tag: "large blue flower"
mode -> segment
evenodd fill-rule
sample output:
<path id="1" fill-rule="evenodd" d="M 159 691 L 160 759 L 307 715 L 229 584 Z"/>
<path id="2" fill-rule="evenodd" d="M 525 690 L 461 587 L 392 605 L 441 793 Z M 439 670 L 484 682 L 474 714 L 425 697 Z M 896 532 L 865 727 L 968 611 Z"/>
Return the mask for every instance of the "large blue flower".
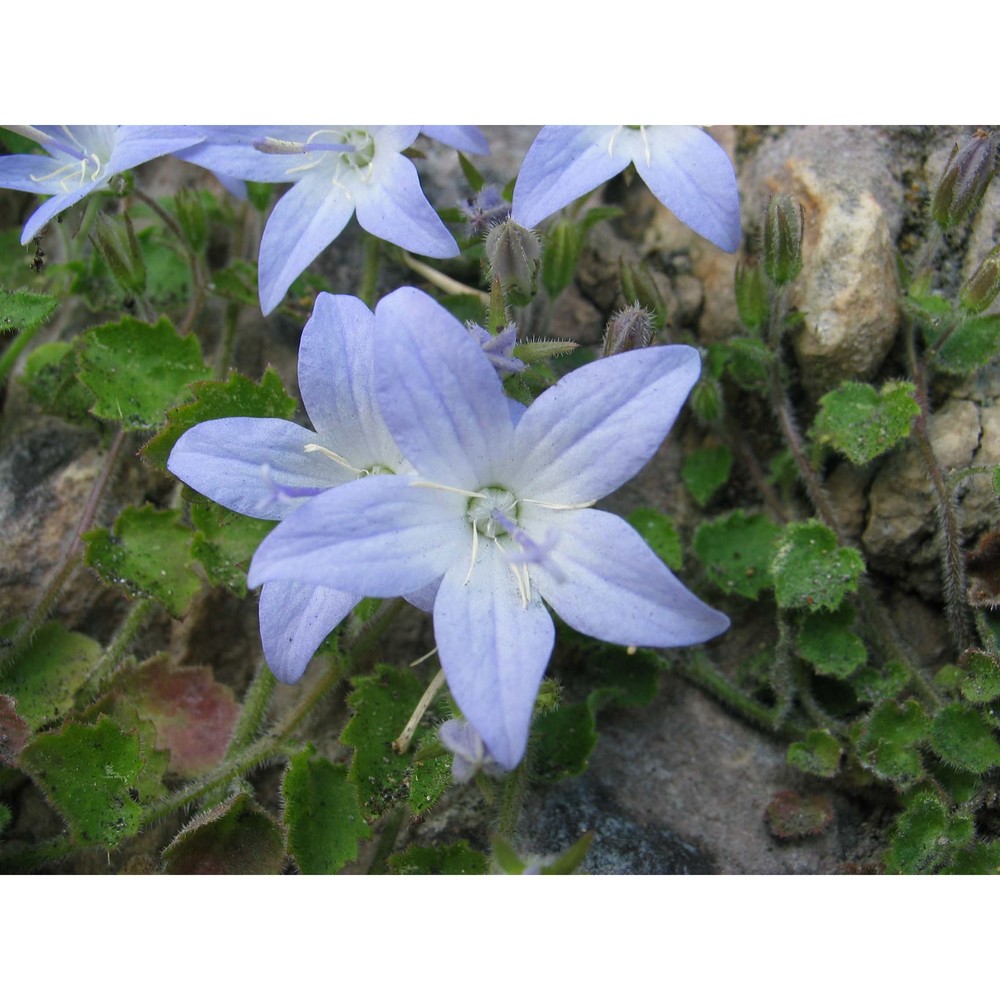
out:
<path id="1" fill-rule="evenodd" d="M 185 127 L 133 126 L 67 126 L 7 127 L 39 143 L 49 154 L 17 154 L 0 157 L 0 187 L 53 196 L 39 207 L 28 220 L 21 237 L 22 244 L 28 243 L 46 223 L 93 191 L 107 186 L 113 176 L 140 164 L 199 142 L 202 137 L 201 132 Z"/>
<path id="2" fill-rule="evenodd" d="M 701 369 L 697 351 L 685 346 L 652 347 L 597 361 L 572 372 L 525 409 L 508 401 L 491 361 L 459 322 L 422 292 L 402 288 L 379 302 L 374 317 L 375 383 L 379 411 L 414 473 L 362 478 L 322 493 L 291 512 L 258 548 L 247 580 L 252 587 L 283 580 L 382 597 L 433 592 L 434 626 L 440 660 L 456 702 L 498 764 L 510 769 L 523 757 L 536 694 L 554 643 L 554 625 L 545 603 L 576 630 L 612 643 L 673 647 L 708 640 L 728 627 L 728 620 L 687 591 L 629 525 L 614 515 L 592 509 L 594 503 L 630 478 L 651 458 L 671 426 Z"/>
<path id="3" fill-rule="evenodd" d="M 416 141 L 420 126 L 252 126 L 207 129 L 207 141 L 185 152 L 183 158 L 228 176 L 251 181 L 294 184 L 276 204 L 266 224 L 259 252 L 259 285 L 261 306 L 265 316 L 276 308 L 295 279 L 339 235 L 355 212 L 362 229 L 410 251 L 433 257 L 449 257 L 458 253 L 458 246 L 422 192 L 415 166 L 402 152 Z M 469 149 L 475 142 L 475 133 L 445 129 L 443 133 Z"/>
<path id="4" fill-rule="evenodd" d="M 740 245 L 741 231 L 738 189 L 733 167 L 724 150 L 702 130 L 691 126 L 547 126 L 542 129 L 524 158 L 513 193 L 512 219 L 529 228 L 621 172 L 631 163 L 654 195 L 686 225 L 724 250 L 734 252 Z"/>

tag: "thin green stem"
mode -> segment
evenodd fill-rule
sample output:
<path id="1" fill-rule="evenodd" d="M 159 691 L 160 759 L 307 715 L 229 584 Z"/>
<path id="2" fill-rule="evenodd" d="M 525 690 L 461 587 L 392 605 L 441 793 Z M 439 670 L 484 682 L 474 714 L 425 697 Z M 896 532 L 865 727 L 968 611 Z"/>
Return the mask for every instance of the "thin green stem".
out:
<path id="1" fill-rule="evenodd" d="M 529 781 L 527 760 L 522 760 L 512 773 L 508 775 L 504 782 L 501 794 L 500 810 L 497 830 L 500 835 L 509 841 L 513 841 L 522 812 Z"/>
<path id="2" fill-rule="evenodd" d="M 366 234 L 364 249 L 364 260 L 363 271 L 358 293 L 358 296 L 370 309 L 374 309 L 378 278 L 382 256 L 382 242 L 377 238 Z"/>
<path id="3" fill-rule="evenodd" d="M 117 673 L 127 650 L 154 610 L 154 602 L 148 598 L 141 598 L 131 602 L 127 614 L 118 627 L 106 649 L 96 662 L 75 697 L 75 708 L 80 711 L 97 699 Z"/>
<path id="4" fill-rule="evenodd" d="M 478 297 L 484 306 L 488 308 L 490 304 L 490 296 L 486 293 L 456 280 L 446 275 L 421 261 L 417 260 L 404 251 L 401 256 L 403 262 L 415 272 L 441 290 L 448 294 L 467 295 Z"/>
<path id="5" fill-rule="evenodd" d="M 369 866 L 368 874 L 379 875 L 387 873 L 387 859 L 392 854 L 406 815 L 406 810 L 404 806 L 397 806 L 386 818 L 382 827 L 373 857 Z"/>
<path id="6" fill-rule="evenodd" d="M 24 329 L 15 336 L 7 346 L 0 358 L 0 384 L 4 383 L 18 358 L 41 328 L 41 324 Z"/>
<path id="7" fill-rule="evenodd" d="M 226 752 L 226 759 L 230 759 L 250 744 L 256 739 L 262 727 L 270 706 L 270 701 L 276 685 L 275 675 L 263 660 L 258 665 L 257 671 L 244 699 L 242 709 Z"/>

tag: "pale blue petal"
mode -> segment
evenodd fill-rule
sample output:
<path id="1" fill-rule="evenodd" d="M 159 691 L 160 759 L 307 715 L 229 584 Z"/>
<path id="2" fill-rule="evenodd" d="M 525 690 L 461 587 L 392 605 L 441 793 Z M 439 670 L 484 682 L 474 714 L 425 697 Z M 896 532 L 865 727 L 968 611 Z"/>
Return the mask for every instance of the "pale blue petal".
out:
<path id="1" fill-rule="evenodd" d="M 402 471 L 404 461 L 381 416 L 375 392 L 374 355 L 375 316 L 362 301 L 352 296 L 320 293 L 301 337 L 298 362 L 299 391 L 307 412 L 322 441 L 356 469 L 368 470 L 377 464 L 396 472 Z"/>
<path id="2" fill-rule="evenodd" d="M 507 477 L 513 429 L 510 408 L 492 364 L 462 324 L 426 294 L 411 288 L 401 288 L 380 301 L 375 309 L 378 359 L 376 381 L 381 412 L 394 438 L 420 475 L 438 483 L 469 490 L 501 482 Z"/>
<path id="3" fill-rule="evenodd" d="M 488 141 L 482 131 L 476 126 L 438 125 L 429 126 L 425 125 L 421 130 L 424 135 L 468 154 L 479 155 L 489 155 L 490 149 Z"/>
<path id="4" fill-rule="evenodd" d="M 513 570 L 496 545 L 483 539 L 471 578 L 466 582 L 467 568 L 457 564 L 443 578 L 434 609 L 434 625 L 439 657 L 455 702 L 483 740 L 495 760 L 509 770 L 518 764 L 525 752 L 536 695 L 553 647 L 555 631 L 552 619 L 535 594 L 524 608 Z"/>
<path id="5" fill-rule="evenodd" d="M 259 546 L 250 567 L 247 584 L 252 588 L 272 580 L 292 580 L 380 597 L 398 596 L 420 590 L 439 577 L 469 549 L 471 533 L 465 514 L 468 501 L 464 496 L 411 486 L 412 477 L 386 475 L 365 477 L 319 495 L 291 513 Z"/>
<path id="6" fill-rule="evenodd" d="M 46 180 L 35 180 L 31 178 L 44 178 L 60 168 L 62 161 L 47 156 L 32 154 L 14 154 L 0 157 L 0 188 L 5 188 L 39 194 L 50 194 L 60 189 L 59 181 L 64 175 Z"/>
<path id="7" fill-rule="evenodd" d="M 728 252 L 735 252 L 740 247 L 741 231 L 739 196 L 734 168 L 726 152 L 703 130 L 689 126 L 649 127 L 645 130 L 649 148 L 649 159 L 642 155 L 635 157 L 636 169 L 653 194 L 683 222 L 699 234 Z"/>
<path id="8" fill-rule="evenodd" d="M 428 613 L 432 612 L 440 584 L 440 580 L 438 579 L 416 591 L 402 595 L 407 602 L 420 610 Z"/>
<path id="9" fill-rule="evenodd" d="M 686 345 L 644 348 L 594 362 L 572 371 L 535 400 L 518 423 L 515 434 L 515 477 L 509 488 L 522 497 L 565 504 L 590 502 L 604 496 L 636 474 L 653 455 L 671 427 L 687 395 L 699 378 L 700 358 L 696 350 Z"/>
<path id="10" fill-rule="evenodd" d="M 221 186 L 234 197 L 241 201 L 246 201 L 248 197 L 246 183 L 244 180 L 222 173 L 215 172 L 215 177 Z"/>
<path id="11" fill-rule="evenodd" d="M 329 177 L 310 175 L 297 183 L 279 200 L 272 211 L 264 230 L 259 253 L 259 286 L 262 311 L 265 316 L 276 308 L 292 283 L 340 233 L 349 221 L 354 210 L 354 204 L 347 192 L 330 184 Z"/>
<path id="12" fill-rule="evenodd" d="M 617 127 L 546 126 L 539 134 L 528 151 L 521 166 L 513 194 L 512 218 L 523 226 L 534 227 L 545 218 L 596 188 L 623 170 L 632 159 L 618 144 L 612 142 Z"/>
<path id="13" fill-rule="evenodd" d="M 353 479 L 355 475 L 318 452 L 305 452 L 305 445 L 319 443 L 317 435 L 303 427 L 281 419 L 232 417 L 203 422 L 187 430 L 175 444 L 167 463 L 168 469 L 189 486 L 227 508 L 256 518 L 280 520 L 310 497 L 313 490 L 327 489 Z"/>
<path id="14" fill-rule="evenodd" d="M 369 233 L 412 252 L 432 257 L 443 258 L 457 255 L 459 251 L 457 244 L 422 192 L 416 170 L 412 162 L 400 154 L 389 154 L 383 157 L 377 154 L 373 164 L 376 170 L 366 184 L 354 188 L 358 222 Z"/>
<path id="15" fill-rule="evenodd" d="M 627 522 L 605 511 L 584 510 L 541 513 L 532 519 L 530 530 L 537 532 L 544 526 L 552 526 L 559 534 L 548 562 L 531 568 L 532 581 L 546 601 L 564 621 L 579 632 L 609 642 L 625 645 L 668 647 L 688 645 L 709 640 L 729 628 L 728 618 L 705 604 L 680 583 Z"/>
<path id="16" fill-rule="evenodd" d="M 116 131 L 113 150 L 108 167 L 109 174 L 119 173 L 164 155 L 178 151 L 198 143 L 202 138 L 202 132 L 197 129 L 183 126 L 164 127 L 158 126 L 120 126 Z"/>
<path id="17" fill-rule="evenodd" d="M 69 193 L 55 195 L 44 202 L 28 219 L 22 232 L 20 242 L 25 245 L 52 219 L 81 200 L 94 190 L 104 185 L 102 181 L 83 185 Z"/>
<path id="18" fill-rule="evenodd" d="M 293 582 L 277 581 L 264 584 L 260 595 L 259 618 L 263 651 L 269 667 L 279 681 L 290 684 L 299 680 L 320 644 L 346 616 L 360 599 L 357 595 Z"/>
<path id="19" fill-rule="evenodd" d="M 420 126 L 382 125 L 384 126 L 356 126 L 359 128 L 370 133 L 376 144 L 376 150 L 381 152 L 390 151 L 394 153 L 399 153 L 413 145 L 416 141 L 420 133 Z"/>
<path id="20" fill-rule="evenodd" d="M 314 130 L 310 127 L 292 126 L 253 125 L 249 126 L 213 126 L 202 128 L 206 140 L 176 153 L 179 158 L 233 178 L 268 183 L 296 180 L 298 175 L 288 176 L 288 170 L 301 162 L 299 157 L 261 153 L 253 144 L 268 137 L 289 141 L 304 142 Z"/>

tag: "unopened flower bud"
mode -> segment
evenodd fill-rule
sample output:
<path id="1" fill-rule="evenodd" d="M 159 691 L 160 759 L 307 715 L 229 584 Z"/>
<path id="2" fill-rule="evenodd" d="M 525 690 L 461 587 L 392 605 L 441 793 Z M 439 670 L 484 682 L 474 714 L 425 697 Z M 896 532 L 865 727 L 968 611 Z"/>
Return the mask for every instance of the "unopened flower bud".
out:
<path id="1" fill-rule="evenodd" d="M 760 264 L 754 259 L 750 259 L 743 263 L 737 263 L 735 274 L 735 295 L 738 312 L 742 323 L 750 333 L 758 335 L 765 329 L 769 316 L 769 299 Z"/>
<path id="2" fill-rule="evenodd" d="M 942 229 L 947 230 L 964 220 L 978 205 L 996 169 L 997 139 L 994 134 L 979 129 L 963 143 L 955 145 L 934 194 L 930 214 Z"/>
<path id="3" fill-rule="evenodd" d="M 763 268 L 768 277 L 777 286 L 788 284 L 796 278 L 802 267 L 802 243 L 804 232 L 804 215 L 802 206 L 787 195 L 781 194 L 771 196 L 766 210 L 763 237 Z"/>
<path id="4" fill-rule="evenodd" d="M 486 238 L 485 253 L 490 269 L 490 278 L 499 280 L 504 292 L 529 297 L 534 294 L 541 256 L 541 244 L 538 235 L 509 219 L 491 228 Z"/>
<path id="5" fill-rule="evenodd" d="M 631 301 L 650 311 L 658 326 L 663 326 L 667 319 L 667 306 L 650 270 L 645 264 L 634 265 L 622 259 L 620 267 L 620 275 L 623 295 L 626 301 Z"/>
<path id="6" fill-rule="evenodd" d="M 960 303 L 963 309 L 972 313 L 979 313 L 988 309 L 1000 292 L 1000 245 L 998 245 L 986 257 L 962 288 L 960 294 Z"/>
<path id="7" fill-rule="evenodd" d="M 716 424 L 722 419 L 725 407 L 721 387 L 718 380 L 703 374 L 701 378 L 692 391 L 690 399 L 692 408 L 698 419 L 704 424 Z"/>
<path id="8" fill-rule="evenodd" d="M 648 310 L 641 308 L 637 303 L 621 310 L 612 316 L 607 325 L 603 343 L 602 356 L 606 357 L 648 346 L 652 337 L 652 317 Z"/>
<path id="9" fill-rule="evenodd" d="M 133 228 L 127 217 L 121 220 L 105 214 L 99 214 L 95 225 L 93 239 L 98 250 L 111 271 L 114 278 L 126 293 L 133 295 L 141 295 L 146 289 L 146 270 Z"/>
<path id="10" fill-rule="evenodd" d="M 188 188 L 182 188 L 175 197 L 175 209 L 178 221 L 190 246 L 197 251 L 203 249 L 206 243 L 208 230 L 206 214 L 199 193 Z"/>

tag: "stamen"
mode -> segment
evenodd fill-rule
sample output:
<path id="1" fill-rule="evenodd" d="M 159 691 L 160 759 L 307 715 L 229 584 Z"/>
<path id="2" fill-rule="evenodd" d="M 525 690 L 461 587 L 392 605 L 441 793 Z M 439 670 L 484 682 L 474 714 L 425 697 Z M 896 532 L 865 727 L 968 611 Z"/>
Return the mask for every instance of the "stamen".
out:
<path id="1" fill-rule="evenodd" d="M 494 510 L 493 516 L 521 548 L 521 552 L 517 554 L 505 551 L 504 558 L 510 563 L 523 567 L 525 578 L 530 581 L 527 570 L 528 563 L 543 566 L 556 582 L 564 582 L 566 576 L 547 557 L 555 545 L 559 533 L 551 528 L 546 532 L 545 539 L 540 543 L 533 540 L 526 532 L 511 521 L 500 510 Z M 530 595 L 530 582 L 527 590 Z"/>
<path id="2" fill-rule="evenodd" d="M 462 586 L 466 586 L 470 581 L 477 557 L 478 553 L 478 531 L 474 522 L 472 525 L 472 555 L 468 572 Z"/>
<path id="3" fill-rule="evenodd" d="M 494 538 L 494 543 L 501 552 L 503 557 L 508 564 L 515 578 L 518 588 L 522 603 L 522 607 L 526 609 L 530 600 L 530 579 L 528 575 L 526 567 L 522 564 L 518 564 L 512 561 L 503 546 L 498 539 Z"/>
<path id="4" fill-rule="evenodd" d="M 596 504 L 597 500 L 594 500 L 572 504 L 559 504 L 550 502 L 520 498 L 519 503 L 529 503 L 538 505 L 548 509 L 559 510 L 567 510 L 586 509 L 592 507 Z"/>
<path id="5" fill-rule="evenodd" d="M 325 447 L 315 443 L 311 443 L 304 446 L 304 451 L 308 453 L 315 452 L 320 452 L 343 467 L 355 473 L 359 476 L 363 476 L 367 474 L 367 470 L 358 469 L 354 467 L 344 458 L 340 455 Z"/>
<path id="6" fill-rule="evenodd" d="M 486 494 L 479 492 L 469 491 L 454 487 L 451 487 L 427 481 L 415 481 L 409 485 L 416 487 L 430 488 L 454 493 L 472 498 L 486 499 Z"/>
<path id="7" fill-rule="evenodd" d="M 618 126 L 612 134 L 608 146 L 608 153 L 609 157 L 613 155 L 613 147 L 618 135 L 625 126 Z"/>

